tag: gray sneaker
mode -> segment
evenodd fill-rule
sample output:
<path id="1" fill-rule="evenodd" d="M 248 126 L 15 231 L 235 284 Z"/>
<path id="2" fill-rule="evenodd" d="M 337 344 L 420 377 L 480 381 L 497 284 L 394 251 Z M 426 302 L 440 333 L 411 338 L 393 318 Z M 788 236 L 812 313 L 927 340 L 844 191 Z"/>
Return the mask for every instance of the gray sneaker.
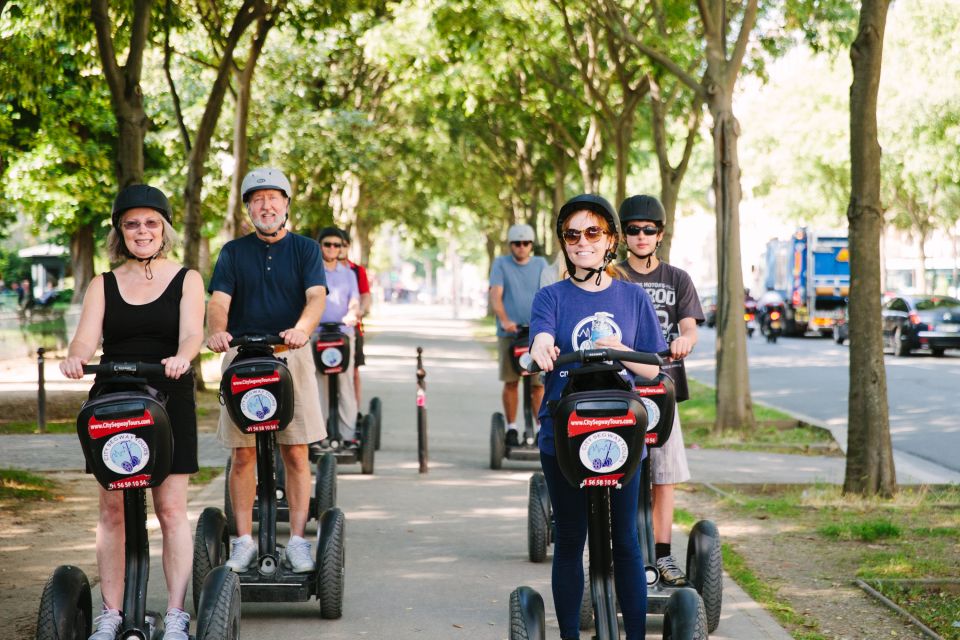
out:
<path id="1" fill-rule="evenodd" d="M 685 575 L 678 565 L 676 559 L 671 555 L 657 559 L 656 566 L 660 574 L 661 582 L 667 586 L 678 587 L 687 585 L 687 580 Z"/>
<path id="2" fill-rule="evenodd" d="M 99 616 L 96 617 L 94 621 L 96 628 L 95 632 L 89 637 L 89 640 L 115 640 L 117 634 L 122 624 L 123 620 L 119 610 L 104 608 Z"/>
<path id="3" fill-rule="evenodd" d="M 287 564 L 295 573 L 307 573 L 315 570 L 315 564 L 312 558 L 312 551 L 310 542 L 303 538 L 298 536 L 291 536 L 286 548 L 285 556 Z"/>
<path id="4" fill-rule="evenodd" d="M 250 535 L 245 535 L 231 541 L 231 552 L 229 560 L 224 564 L 234 572 L 243 572 L 256 560 L 258 552 L 258 547 Z"/>
<path id="5" fill-rule="evenodd" d="M 190 640 L 189 636 L 190 614 L 180 609 L 173 608 L 168 610 L 164 619 L 164 632 L 163 636 L 164 640 Z"/>

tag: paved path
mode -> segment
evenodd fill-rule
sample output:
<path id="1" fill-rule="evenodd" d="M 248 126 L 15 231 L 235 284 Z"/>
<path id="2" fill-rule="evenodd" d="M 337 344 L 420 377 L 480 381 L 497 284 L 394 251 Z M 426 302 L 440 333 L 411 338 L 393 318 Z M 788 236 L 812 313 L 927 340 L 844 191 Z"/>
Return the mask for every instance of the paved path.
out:
<path id="1" fill-rule="evenodd" d="M 292 640 L 320 637 L 330 640 L 353 638 L 438 639 L 453 638 L 501 640 L 508 637 L 508 597 L 517 585 L 528 584 L 544 594 L 551 637 L 558 637 L 550 594 L 550 565 L 528 563 L 526 545 L 527 481 L 536 464 L 507 462 L 503 471 L 488 470 L 489 415 L 499 407 L 499 393 L 492 341 L 478 342 L 468 322 L 441 319 L 441 309 L 396 306 L 384 309 L 374 323 L 364 375 L 365 397 L 380 396 L 384 409 L 383 439 L 373 476 L 361 476 L 357 467 L 340 469 L 337 501 L 346 514 L 346 588 L 342 620 L 321 621 L 316 603 L 243 605 L 243 636 L 252 638 L 271 637 Z M 689 451 L 694 478 L 717 482 L 800 481 L 840 481 L 843 462 L 833 458 L 798 458 L 748 453 Z M 0 447 L 0 465 L 36 468 L 81 468 L 73 436 L 7 436 Z M 727 578 L 725 582 L 723 616 L 713 639 L 787 640 L 791 637 Z M 427 372 L 430 472 L 422 476 L 417 472 L 415 412 L 415 346 L 423 345 Z M 194 520 L 205 505 L 222 506 L 222 476 L 189 504 Z M 162 575 L 157 556 L 151 574 L 150 606 L 158 610 L 164 606 Z M 223 464 L 223 451 L 206 437 L 201 443 L 203 464 Z M 674 543 L 681 547 L 685 537 L 677 532 Z M 155 557 L 161 548 L 157 539 L 151 547 Z M 654 625 L 649 638 L 660 637 Z"/>

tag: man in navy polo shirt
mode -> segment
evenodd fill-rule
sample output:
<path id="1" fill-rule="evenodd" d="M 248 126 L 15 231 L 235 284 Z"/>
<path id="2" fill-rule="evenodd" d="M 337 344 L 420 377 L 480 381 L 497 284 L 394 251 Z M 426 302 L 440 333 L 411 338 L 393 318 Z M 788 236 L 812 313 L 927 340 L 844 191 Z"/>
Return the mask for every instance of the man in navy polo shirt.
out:
<path id="1" fill-rule="evenodd" d="M 213 352 L 226 353 L 222 363 L 223 372 L 237 354 L 228 344 L 233 337 L 248 334 L 277 334 L 283 337 L 288 367 L 294 382 L 294 417 L 289 426 L 277 435 L 286 472 L 286 491 L 290 512 L 290 539 L 285 550 L 285 562 L 297 573 L 314 571 L 311 546 L 304 536 L 311 491 L 311 471 L 308 456 L 308 443 L 326 437 L 312 355 L 306 345 L 324 310 L 327 289 L 322 259 L 317 242 L 286 230 L 292 191 L 288 179 L 277 169 L 264 168 L 251 171 L 241 184 L 242 199 L 255 229 L 254 233 L 228 242 L 221 250 L 209 288 L 210 298 L 207 309 L 208 345 Z M 252 536 L 252 511 L 256 490 L 256 459 L 255 436 L 240 433 L 222 406 L 218 430 L 219 441 L 232 450 L 231 474 L 228 480 L 238 536 L 232 543 L 230 559 L 225 564 L 235 571 L 242 572 L 257 559 L 258 547 Z"/>

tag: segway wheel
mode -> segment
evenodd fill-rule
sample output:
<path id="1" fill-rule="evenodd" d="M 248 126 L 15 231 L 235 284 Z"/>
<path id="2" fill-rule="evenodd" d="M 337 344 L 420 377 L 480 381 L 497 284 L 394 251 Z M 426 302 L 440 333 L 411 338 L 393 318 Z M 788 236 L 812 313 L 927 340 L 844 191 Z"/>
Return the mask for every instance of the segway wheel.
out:
<path id="1" fill-rule="evenodd" d="M 369 406 L 369 413 L 374 417 L 375 425 L 375 433 L 374 438 L 375 446 L 375 450 L 379 451 L 381 447 L 382 410 L 382 404 L 378 396 L 371 399 Z"/>
<path id="2" fill-rule="evenodd" d="M 57 568 L 45 584 L 39 608 L 37 621 L 36 640 L 85 640 L 92 634 L 92 602 L 89 582 L 83 571 L 74 566 L 64 565 Z"/>
<path id="3" fill-rule="evenodd" d="M 317 462 L 317 470 L 315 484 L 315 511 L 314 516 L 318 523 L 322 514 L 336 505 L 337 491 L 337 467 L 336 458 L 331 452 L 325 452 Z"/>
<path id="4" fill-rule="evenodd" d="M 361 428 L 361 472 L 366 475 L 374 474 L 375 441 L 374 443 L 375 431 L 375 422 L 373 416 L 369 414 L 363 417 Z"/>
<path id="5" fill-rule="evenodd" d="M 192 582 L 192 588 L 194 611 L 200 614 L 201 596 L 207 578 L 213 570 L 225 564 L 228 557 L 229 537 L 225 514 L 215 507 L 207 507 L 202 512 L 197 523 L 193 551 Z"/>
<path id="6" fill-rule="evenodd" d="M 510 594 L 510 623 L 509 640 L 543 640 L 545 636 L 545 616 L 543 599 L 539 593 L 530 587 L 521 585 Z"/>
<path id="7" fill-rule="evenodd" d="M 494 470 L 498 470 L 502 468 L 502 462 L 505 455 L 506 447 L 505 441 L 506 427 L 506 420 L 502 413 L 497 412 L 493 414 L 491 423 L 490 446 L 490 468 Z"/>
<path id="8" fill-rule="evenodd" d="M 342 616 L 345 570 L 344 566 L 345 554 L 344 532 L 345 524 L 345 516 L 339 508 L 333 507 L 322 514 L 318 533 L 317 556 L 316 596 L 320 605 L 321 617 L 325 619 L 338 619 Z"/>
<path id="9" fill-rule="evenodd" d="M 716 525 L 710 521 L 704 520 L 696 523 L 689 534 L 686 562 L 686 570 L 689 584 L 701 595 L 706 613 L 707 631 L 711 633 L 717 628 L 721 615 L 723 570 L 720 538 Z"/>
<path id="10" fill-rule="evenodd" d="M 666 606 L 663 623 L 663 640 L 707 640 L 708 636 L 706 614 L 703 600 L 697 592 L 690 588 L 679 588 L 671 594 Z"/>
<path id="11" fill-rule="evenodd" d="M 538 472 L 532 475 L 529 482 L 528 501 L 528 554 L 531 562 L 539 563 L 544 561 L 546 557 L 550 531 L 550 501 L 545 479 L 542 473 Z"/>
<path id="12" fill-rule="evenodd" d="M 241 598 L 240 578 L 226 566 L 219 566 L 209 573 L 203 583 L 197 617 L 197 629 L 196 640 L 237 640 L 240 636 Z"/>
<path id="13" fill-rule="evenodd" d="M 227 530 L 230 535 L 236 535 L 236 522 L 230 495 L 230 478 L 232 463 L 232 456 L 228 456 L 225 467 L 224 496 L 224 512 L 227 523 Z"/>

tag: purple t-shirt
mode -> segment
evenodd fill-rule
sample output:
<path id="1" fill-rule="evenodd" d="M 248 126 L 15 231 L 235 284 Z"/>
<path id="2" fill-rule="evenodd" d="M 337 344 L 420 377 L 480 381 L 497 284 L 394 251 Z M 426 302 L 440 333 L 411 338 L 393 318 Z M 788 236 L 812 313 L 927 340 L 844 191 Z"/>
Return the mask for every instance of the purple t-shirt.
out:
<path id="1" fill-rule="evenodd" d="M 553 336 L 561 354 L 592 348 L 594 339 L 611 334 L 618 335 L 624 345 L 640 352 L 655 353 L 667 349 L 655 310 L 646 291 L 637 285 L 615 279 L 607 289 L 597 292 L 584 291 L 567 279 L 539 290 L 533 301 L 530 335 L 532 341 L 539 333 L 547 333 Z M 544 399 L 540 411 L 539 447 L 542 452 L 555 456 L 553 421 L 547 409 L 549 401 L 559 399 L 567 381 L 567 370 L 580 366 L 575 364 L 559 367 L 546 375 Z"/>
<path id="2" fill-rule="evenodd" d="M 348 313 L 350 300 L 359 300 L 359 292 L 357 278 L 352 269 L 338 262 L 333 270 L 324 266 L 328 291 L 325 308 L 320 323 L 334 322 L 341 323 L 340 330 L 349 335 L 353 335 L 354 328 L 341 324 L 343 317 Z"/>

